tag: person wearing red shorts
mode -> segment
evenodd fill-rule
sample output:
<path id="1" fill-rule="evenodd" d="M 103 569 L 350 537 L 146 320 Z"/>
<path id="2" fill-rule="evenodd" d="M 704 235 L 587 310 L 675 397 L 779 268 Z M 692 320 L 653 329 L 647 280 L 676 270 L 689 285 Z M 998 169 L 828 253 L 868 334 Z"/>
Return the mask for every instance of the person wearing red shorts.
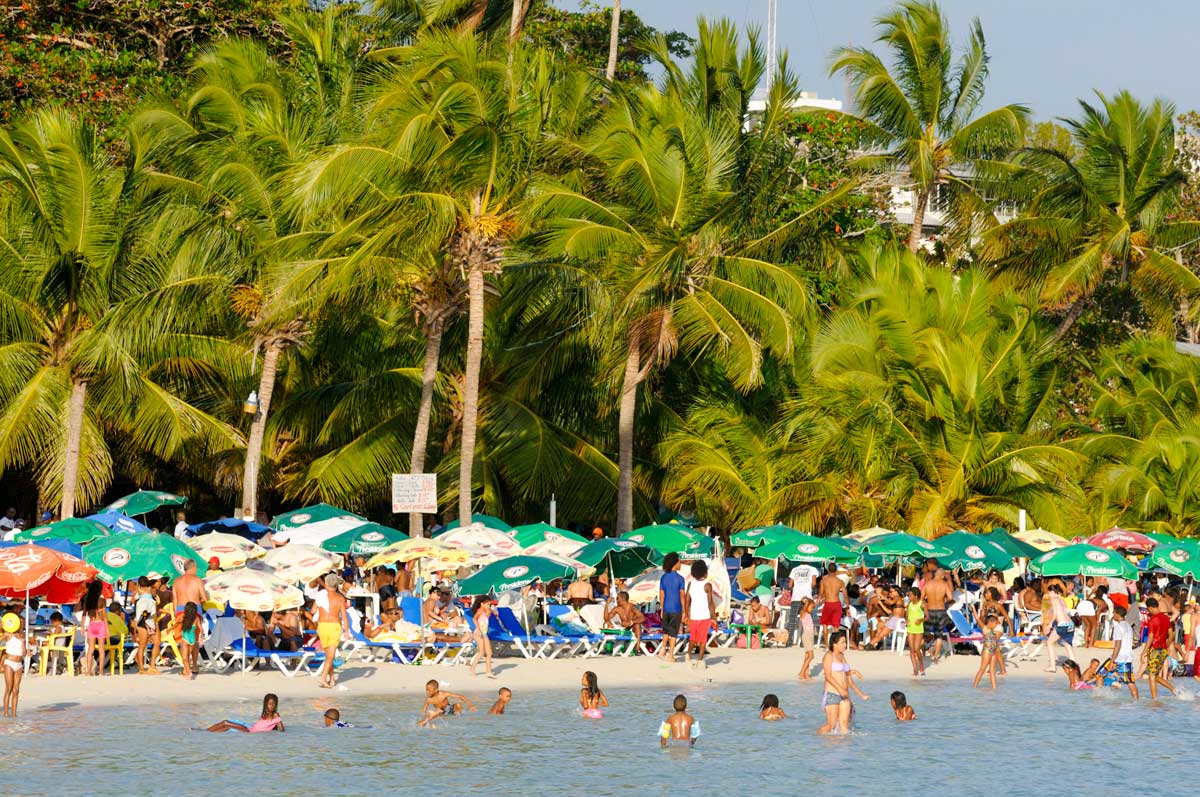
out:
<path id="1" fill-rule="evenodd" d="M 843 607 L 846 600 L 845 584 L 837 575 L 837 566 L 831 563 L 826 567 L 826 574 L 822 576 L 818 584 L 818 593 L 822 603 L 819 619 L 820 626 L 825 630 L 827 640 L 831 633 L 840 627 L 843 613 Z"/>
<path id="2" fill-rule="evenodd" d="M 696 560 L 691 565 L 691 580 L 688 584 L 684 596 L 684 613 L 688 619 L 689 643 L 684 660 L 690 664 L 692 647 L 697 648 L 697 662 L 691 666 L 703 667 L 709 632 L 715 611 L 711 584 L 707 580 L 707 564 L 702 560 Z"/>

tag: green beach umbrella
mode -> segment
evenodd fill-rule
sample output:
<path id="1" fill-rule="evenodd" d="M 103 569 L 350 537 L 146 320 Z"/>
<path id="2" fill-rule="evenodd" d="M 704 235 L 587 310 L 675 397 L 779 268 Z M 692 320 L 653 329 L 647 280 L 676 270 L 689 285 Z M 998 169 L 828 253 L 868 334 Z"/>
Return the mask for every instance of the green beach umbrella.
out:
<path id="1" fill-rule="evenodd" d="M 184 505 L 187 501 L 186 497 L 160 491 L 140 490 L 136 492 L 118 499 L 106 507 L 101 511 L 108 511 L 119 512 L 128 516 L 137 516 L 146 514 L 163 506 L 173 506 Z"/>
<path id="2" fill-rule="evenodd" d="M 908 557 L 916 557 L 924 559 L 948 557 L 952 554 L 951 550 L 934 542 L 902 532 L 890 532 L 870 539 L 860 545 L 860 550 L 870 554 L 878 555 L 888 562 L 893 562 Z"/>
<path id="3" fill-rule="evenodd" d="M 781 556 L 793 562 L 821 562 L 832 561 L 844 564 L 854 564 L 860 560 L 861 555 L 847 546 L 830 538 L 817 537 L 797 532 L 798 537 L 790 537 L 762 545 L 754 553 L 755 557 L 766 559 L 776 559 Z"/>
<path id="4" fill-rule="evenodd" d="M 1029 571 L 1036 575 L 1045 576 L 1074 576 L 1118 578 L 1136 580 L 1138 576 L 1138 569 L 1117 552 L 1091 545 L 1081 543 L 1067 546 L 1042 554 L 1030 562 Z"/>
<path id="5" fill-rule="evenodd" d="M 1031 559 L 1040 556 L 1044 551 L 1024 541 L 1013 536 L 1004 529 L 998 527 L 981 536 L 1000 545 L 1011 557 Z"/>
<path id="6" fill-rule="evenodd" d="M 274 517 L 270 525 L 278 531 L 286 531 L 300 528 L 306 525 L 343 517 L 356 519 L 366 522 L 366 518 L 343 509 L 323 503 L 319 503 L 287 512 Z"/>
<path id="7" fill-rule="evenodd" d="M 64 539 L 79 545 L 89 543 L 98 538 L 110 536 L 112 532 L 108 528 L 101 524 L 85 518 L 70 518 L 20 532 L 13 538 L 17 542 L 36 542 L 52 539 Z"/>
<path id="8" fill-rule="evenodd" d="M 941 565 L 952 570 L 972 571 L 997 569 L 1004 570 L 1012 567 L 1013 557 L 999 544 L 982 536 L 963 531 L 957 531 L 936 539 L 935 543 L 951 550 L 951 556 L 938 558 Z"/>
<path id="9" fill-rule="evenodd" d="M 573 567 L 542 557 L 519 555 L 503 559 L 486 566 L 471 576 L 458 582 L 460 594 L 473 596 L 518 589 L 538 580 L 545 582 L 561 579 L 574 580 L 577 576 Z"/>
<path id="10" fill-rule="evenodd" d="M 1149 537 L 1157 543 L 1164 544 L 1173 544 L 1186 541 L 1189 538 L 1181 538 L 1168 534 L 1160 532 L 1154 532 L 1144 531 L 1144 536 Z"/>
<path id="11" fill-rule="evenodd" d="M 809 536 L 794 528 L 781 524 L 774 524 L 769 526 L 759 527 L 735 533 L 730 537 L 730 546 L 754 548 L 758 546 L 792 540 L 798 542 Z"/>
<path id="12" fill-rule="evenodd" d="M 654 549 L 647 545 L 624 539 L 601 539 L 588 544 L 575 553 L 572 558 L 594 569 L 599 573 L 610 573 L 613 578 L 624 579 L 631 578 L 661 564 L 662 558 Z"/>
<path id="13" fill-rule="evenodd" d="M 567 540 L 584 545 L 588 542 L 584 537 L 568 530 L 558 528 L 542 522 L 513 527 L 510 534 L 517 543 L 523 548 L 539 543 L 548 541 Z"/>
<path id="14" fill-rule="evenodd" d="M 1194 581 L 1200 574 L 1200 543 L 1194 540 L 1177 540 L 1172 543 L 1161 543 L 1151 552 L 1147 565 L 1151 569 L 1159 569 L 1180 577 L 1191 577 Z"/>
<path id="15" fill-rule="evenodd" d="M 108 583 L 156 574 L 172 580 L 183 574 L 187 560 L 197 562 L 197 575 L 204 577 L 207 573 L 207 563 L 190 547 L 169 534 L 158 533 L 136 535 L 120 534 L 100 539 L 84 547 L 83 552 L 84 560 L 99 571 L 98 578 Z"/>
<path id="16" fill-rule="evenodd" d="M 513 530 L 512 526 L 501 519 L 490 515 L 476 513 L 472 515 L 471 523 L 480 523 L 486 527 L 505 532 L 509 532 Z M 434 536 L 439 536 L 444 533 L 460 527 L 462 522 L 456 519 L 448 524 Z"/>
<path id="17" fill-rule="evenodd" d="M 657 524 L 639 528 L 625 534 L 620 538 L 644 544 L 663 554 L 674 552 L 682 555 L 699 556 L 708 556 L 714 551 L 714 540 L 686 526 L 678 524 Z"/>
<path id="18" fill-rule="evenodd" d="M 393 543 L 408 539 L 409 535 L 396 529 L 375 523 L 370 522 L 355 527 L 321 542 L 320 547 L 330 552 L 357 555 L 372 555 L 378 553 Z"/>

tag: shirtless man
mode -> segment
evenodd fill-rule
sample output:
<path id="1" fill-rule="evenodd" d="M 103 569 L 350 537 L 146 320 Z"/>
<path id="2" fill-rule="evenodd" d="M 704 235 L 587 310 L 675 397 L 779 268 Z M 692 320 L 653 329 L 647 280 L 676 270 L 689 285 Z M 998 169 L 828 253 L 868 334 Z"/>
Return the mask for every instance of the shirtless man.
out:
<path id="1" fill-rule="evenodd" d="M 340 576 L 332 573 L 324 577 L 325 589 L 316 596 L 315 603 L 317 614 L 317 632 L 320 644 L 325 654 L 325 659 L 321 670 L 319 686 L 323 688 L 333 688 L 335 679 L 333 673 L 336 650 L 348 630 L 347 604 L 339 589 L 343 582 Z"/>
<path id="2" fill-rule="evenodd" d="M 614 617 L 618 619 L 620 626 L 625 629 L 632 629 L 636 645 L 641 641 L 642 631 L 645 621 L 645 615 L 630 602 L 628 592 L 622 591 L 618 595 L 616 604 L 605 613 L 605 624 L 609 623 Z"/>
<path id="3" fill-rule="evenodd" d="M 449 590 L 445 588 L 440 588 L 435 591 L 431 591 L 423 606 L 425 624 L 435 623 L 444 624 L 448 622 L 451 602 L 451 595 Z"/>
<path id="4" fill-rule="evenodd" d="M 279 634 L 279 649 L 295 652 L 300 648 L 302 634 L 300 616 L 294 608 L 281 611 L 277 611 L 272 614 L 270 623 L 269 632 L 273 635 L 277 630 Z"/>
<path id="5" fill-rule="evenodd" d="M 826 574 L 822 576 L 818 584 L 818 593 L 821 604 L 819 623 L 822 628 L 826 630 L 826 639 L 840 627 L 844 608 L 846 603 L 846 595 L 845 584 L 837 575 L 837 565 L 830 563 L 826 569 Z"/>
<path id="6" fill-rule="evenodd" d="M 1043 624 L 1044 628 L 1048 626 L 1048 639 L 1046 645 L 1049 665 L 1046 669 L 1047 672 L 1056 672 L 1055 644 L 1061 644 L 1067 649 L 1068 659 L 1074 660 L 1075 654 L 1073 649 L 1074 625 L 1065 601 L 1063 597 L 1063 590 L 1059 583 L 1052 583 L 1047 587 L 1048 603 L 1048 618 L 1043 616 Z"/>
<path id="7" fill-rule="evenodd" d="M 398 564 L 393 583 L 400 597 L 411 595 L 413 591 L 413 579 L 405 564 Z"/>
<path id="8" fill-rule="evenodd" d="M 577 611 L 584 606 L 589 605 L 593 602 L 593 589 L 590 583 L 585 580 L 580 579 L 571 582 L 567 587 L 566 596 L 568 603 Z"/>
<path id="9" fill-rule="evenodd" d="M 921 591 L 922 602 L 926 613 L 925 628 L 926 637 L 934 635 L 936 639 L 933 655 L 934 662 L 939 659 L 942 646 L 948 627 L 947 604 L 952 600 L 952 587 L 945 570 L 939 568 L 924 584 Z"/>
<path id="10" fill-rule="evenodd" d="M 203 582 L 197 575 L 197 563 L 190 558 L 184 565 L 184 573 L 175 579 L 171 587 L 172 602 L 174 606 L 175 620 L 175 628 L 177 632 L 181 627 L 184 610 L 189 602 L 194 603 L 202 612 L 204 603 L 209 599 Z M 199 672 L 199 644 L 190 646 L 192 655 L 192 672 Z"/>

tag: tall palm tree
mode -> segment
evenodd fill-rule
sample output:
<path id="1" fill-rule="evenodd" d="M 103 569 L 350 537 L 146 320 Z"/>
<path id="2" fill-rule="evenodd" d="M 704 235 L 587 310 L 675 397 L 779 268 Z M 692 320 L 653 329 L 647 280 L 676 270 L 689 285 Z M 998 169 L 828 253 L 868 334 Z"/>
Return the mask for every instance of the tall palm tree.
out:
<path id="1" fill-rule="evenodd" d="M 4 306 L 0 345 L 6 365 L 0 372 L 0 466 L 32 465 L 44 504 L 59 503 L 62 518 L 72 517 L 78 505 L 96 503 L 110 480 L 112 457 L 104 429 L 112 429 L 125 449 L 143 449 L 165 459 L 241 442 L 237 431 L 188 402 L 198 388 L 221 384 L 221 347 L 207 324 L 212 298 L 229 280 L 215 266 L 228 260 L 230 244 L 222 235 L 187 235 L 199 222 L 194 208 L 164 202 L 146 167 L 145 154 L 135 136 L 125 169 L 113 163 L 94 129 L 62 112 L 43 111 L 0 135 L 0 301 Z"/>
<path id="2" fill-rule="evenodd" d="M 1044 303 L 1069 309 L 1055 331 L 1054 340 L 1064 337 L 1086 308 L 1087 301 L 1105 281 L 1129 285 L 1159 329 L 1170 330 L 1178 302 L 1200 295 L 1200 279 L 1178 260 L 1172 248 L 1200 236 L 1200 223 L 1168 220 L 1187 176 L 1175 161 L 1174 108 L 1159 99 L 1147 106 L 1123 90 L 1110 99 L 1099 94 L 1099 106 L 1081 102 L 1081 116 L 1066 121 L 1080 154 L 1074 159 L 1051 149 L 1024 149 L 1017 153 L 1007 186 L 1024 211 L 1019 216 L 984 233 L 982 256 L 1040 290 Z"/>
<path id="3" fill-rule="evenodd" d="M 920 244 L 925 214 L 936 190 L 974 196 L 974 172 L 983 170 L 987 162 L 1021 146 L 1029 110 L 1017 103 L 976 115 L 984 93 L 989 61 L 981 23 L 974 19 L 964 53 L 955 64 L 948 23 L 937 3 L 926 0 L 907 0 L 876 20 L 877 41 L 885 44 L 893 57 L 890 67 L 872 50 L 862 47 L 844 47 L 835 52 L 830 72 L 844 74 L 850 81 L 859 117 L 871 124 L 871 133 L 885 151 L 862 159 L 863 167 L 894 169 L 904 175 L 914 193 L 912 228 L 907 242 L 913 252 Z M 977 201 L 959 203 L 974 208 L 985 203 Z"/>
<path id="4" fill-rule="evenodd" d="M 616 70 L 620 32 L 621 0 L 612 0 L 612 5 L 608 57 L 605 74 L 606 79 L 611 82 L 614 78 Z"/>

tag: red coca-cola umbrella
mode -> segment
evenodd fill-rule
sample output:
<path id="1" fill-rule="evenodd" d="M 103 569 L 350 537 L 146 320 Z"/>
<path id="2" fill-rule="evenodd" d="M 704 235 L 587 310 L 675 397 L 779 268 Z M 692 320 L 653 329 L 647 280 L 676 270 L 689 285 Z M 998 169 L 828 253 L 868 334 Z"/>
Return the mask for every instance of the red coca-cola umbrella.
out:
<path id="1" fill-rule="evenodd" d="M 1090 538 L 1086 542 L 1091 545 L 1108 549 L 1142 553 L 1147 553 L 1153 550 L 1157 544 L 1152 538 L 1134 531 L 1113 527 Z"/>
<path id="2" fill-rule="evenodd" d="M 0 549 L 0 595 L 15 598 L 41 597 L 52 603 L 68 604 L 77 602 L 91 580 L 95 577 L 97 570 L 76 557 L 30 543 L 23 545 Z"/>

